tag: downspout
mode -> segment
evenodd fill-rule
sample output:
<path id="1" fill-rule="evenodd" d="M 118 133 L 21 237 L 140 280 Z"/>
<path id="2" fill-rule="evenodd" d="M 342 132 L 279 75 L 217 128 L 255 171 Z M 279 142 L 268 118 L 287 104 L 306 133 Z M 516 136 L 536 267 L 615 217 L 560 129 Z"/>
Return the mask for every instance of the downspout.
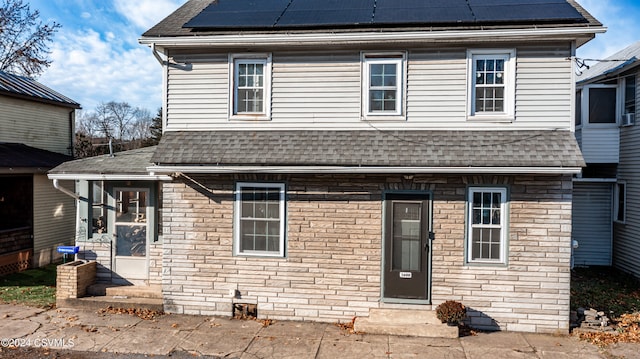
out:
<path id="1" fill-rule="evenodd" d="M 60 187 L 59 180 L 57 179 L 53 179 L 53 187 L 63 193 L 74 198 L 75 199 L 79 201 L 82 199 L 79 195 L 61 186 Z"/>

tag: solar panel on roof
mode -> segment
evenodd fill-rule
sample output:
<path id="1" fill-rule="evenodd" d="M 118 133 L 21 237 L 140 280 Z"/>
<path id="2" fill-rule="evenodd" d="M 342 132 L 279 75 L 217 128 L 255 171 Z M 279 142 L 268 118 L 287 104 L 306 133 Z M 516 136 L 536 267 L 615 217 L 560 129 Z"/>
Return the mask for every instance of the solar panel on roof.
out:
<path id="1" fill-rule="evenodd" d="M 580 13 L 567 3 L 562 4 L 547 4 L 543 6 L 527 4 L 507 5 L 472 6 L 476 18 L 478 22 L 526 21 L 578 21 L 584 19 Z"/>
<path id="2" fill-rule="evenodd" d="M 377 25 L 389 26 L 394 25 L 402 26 L 413 25 L 427 26 L 433 24 L 455 23 L 468 24 L 478 24 L 508 22 L 518 22 L 529 23 L 540 21 L 586 22 L 585 18 L 571 5 L 565 0 L 216 0 L 182 27 L 198 29 L 269 29 L 329 27 L 359 27 Z"/>
<path id="3" fill-rule="evenodd" d="M 419 0 L 378 0 L 374 19 L 374 23 L 378 24 L 405 23 L 445 23 L 468 22 L 474 21 L 473 15 L 467 5 L 465 0 L 433 0 L 429 1 Z"/>
<path id="4" fill-rule="evenodd" d="M 194 28 L 263 28 L 273 26 L 281 15 L 284 10 L 290 2 L 290 0 L 218 0 L 213 2 L 208 6 L 199 14 L 186 23 L 183 27 Z"/>
<path id="5" fill-rule="evenodd" d="M 297 26 L 320 26 L 334 25 L 339 26 L 359 24 L 370 24 L 373 17 L 375 0 L 293 0 L 277 24 L 278 27 Z"/>

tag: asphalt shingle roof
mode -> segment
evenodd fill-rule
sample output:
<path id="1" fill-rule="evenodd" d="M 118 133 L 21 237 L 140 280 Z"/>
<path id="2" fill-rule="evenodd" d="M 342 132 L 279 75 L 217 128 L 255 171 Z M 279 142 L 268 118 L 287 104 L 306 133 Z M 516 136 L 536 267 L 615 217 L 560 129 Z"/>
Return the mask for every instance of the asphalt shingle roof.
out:
<path id="1" fill-rule="evenodd" d="M 35 100 L 41 102 L 50 103 L 72 108 L 79 109 L 80 105 L 71 99 L 51 89 L 32 79 L 0 71 L 0 94 L 17 97 Z"/>
<path id="2" fill-rule="evenodd" d="M 64 163 L 59 166 L 52 169 L 49 173 L 54 174 L 147 174 L 146 168 L 152 165 L 151 158 L 156 148 L 157 147 L 153 146 L 139 149 L 115 153 L 113 157 L 109 155 L 104 155 L 80 159 Z"/>
<path id="3" fill-rule="evenodd" d="M 151 161 L 160 165 L 216 165 L 239 166 L 357 166 L 388 167 L 584 167 L 584 161 L 573 133 L 561 130 L 508 131 L 304 131 L 182 131 L 165 133 Z"/>
<path id="4" fill-rule="evenodd" d="M 74 159 L 70 156 L 33 147 L 20 143 L 6 143 L 0 142 L 0 168 L 29 168 L 50 169 L 66 161 Z"/>

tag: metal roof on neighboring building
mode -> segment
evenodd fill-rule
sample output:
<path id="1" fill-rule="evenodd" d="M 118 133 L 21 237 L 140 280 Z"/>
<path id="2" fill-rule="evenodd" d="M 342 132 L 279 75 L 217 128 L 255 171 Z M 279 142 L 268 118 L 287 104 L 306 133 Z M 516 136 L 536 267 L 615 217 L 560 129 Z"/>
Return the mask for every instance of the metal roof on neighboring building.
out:
<path id="1" fill-rule="evenodd" d="M 637 41 L 629 46 L 604 59 L 592 65 L 576 78 L 579 84 L 589 82 L 610 76 L 614 76 L 622 72 L 637 66 L 640 65 L 640 41 Z"/>
<path id="2" fill-rule="evenodd" d="M 9 96 L 16 97 L 73 108 L 77 109 L 81 108 L 80 104 L 67 97 L 32 79 L 0 71 L 0 94 Z"/>

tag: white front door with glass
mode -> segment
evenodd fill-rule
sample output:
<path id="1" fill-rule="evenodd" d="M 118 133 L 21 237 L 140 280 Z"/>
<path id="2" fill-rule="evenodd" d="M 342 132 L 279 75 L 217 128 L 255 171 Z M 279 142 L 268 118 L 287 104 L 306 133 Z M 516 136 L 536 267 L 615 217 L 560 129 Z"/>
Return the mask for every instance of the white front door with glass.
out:
<path id="1" fill-rule="evenodd" d="M 132 282 L 148 280 L 149 224 L 148 220 L 151 216 L 149 204 L 149 189 L 116 188 L 114 192 L 115 202 L 115 217 L 113 221 L 113 231 L 115 238 L 113 250 L 114 260 L 114 272 L 117 276 L 114 281 Z"/>

